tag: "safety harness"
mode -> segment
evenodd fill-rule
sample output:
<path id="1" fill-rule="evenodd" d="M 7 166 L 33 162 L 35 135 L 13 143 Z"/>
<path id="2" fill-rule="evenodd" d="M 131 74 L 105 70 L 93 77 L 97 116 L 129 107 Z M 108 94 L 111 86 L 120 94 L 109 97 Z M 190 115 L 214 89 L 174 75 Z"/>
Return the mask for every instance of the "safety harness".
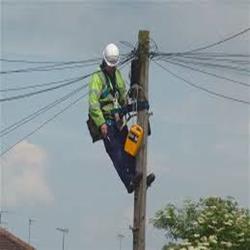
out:
<path id="1" fill-rule="evenodd" d="M 137 112 L 140 111 L 145 110 L 149 110 L 149 104 L 147 100 L 139 101 L 137 99 L 130 103 L 121 107 L 120 106 L 118 101 L 119 97 L 119 92 L 117 88 L 116 87 L 115 77 L 114 75 L 114 79 L 110 79 L 104 71 L 103 70 L 98 73 L 100 77 L 105 84 L 105 86 L 101 95 L 102 98 L 106 98 L 110 93 L 113 97 L 113 99 L 108 101 L 101 104 L 101 108 L 112 103 L 114 104 L 114 108 L 111 112 L 111 117 L 104 116 L 108 124 L 110 123 L 108 122 L 118 123 L 115 125 L 117 125 L 121 128 L 130 120 L 132 116 L 137 115 Z M 99 128 L 98 128 L 93 120 L 89 114 L 89 119 L 87 120 L 87 124 L 93 143 L 97 141 L 102 139 L 102 137 Z M 118 124 L 121 120 L 120 121 L 120 117 L 126 117 L 126 121 L 125 124 Z M 128 97 L 131 91 L 131 88 L 126 95 Z M 130 114 L 133 113 L 133 115 Z"/>

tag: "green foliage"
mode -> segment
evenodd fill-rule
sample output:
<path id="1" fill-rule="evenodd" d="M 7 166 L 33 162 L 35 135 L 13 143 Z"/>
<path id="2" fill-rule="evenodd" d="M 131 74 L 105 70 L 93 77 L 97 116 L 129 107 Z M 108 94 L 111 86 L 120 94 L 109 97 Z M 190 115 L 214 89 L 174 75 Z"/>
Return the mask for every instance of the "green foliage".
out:
<path id="1" fill-rule="evenodd" d="M 164 246 L 163 250 L 245 250 L 250 250 L 250 215 L 248 209 L 240 208 L 235 200 L 232 198 L 223 199 L 218 197 L 210 197 L 205 199 L 201 199 L 197 202 L 185 201 L 183 208 L 177 208 L 174 204 L 169 204 L 163 209 L 158 211 L 152 221 L 153 224 L 156 228 L 165 230 L 167 237 L 180 243 L 171 243 L 168 245 Z"/>

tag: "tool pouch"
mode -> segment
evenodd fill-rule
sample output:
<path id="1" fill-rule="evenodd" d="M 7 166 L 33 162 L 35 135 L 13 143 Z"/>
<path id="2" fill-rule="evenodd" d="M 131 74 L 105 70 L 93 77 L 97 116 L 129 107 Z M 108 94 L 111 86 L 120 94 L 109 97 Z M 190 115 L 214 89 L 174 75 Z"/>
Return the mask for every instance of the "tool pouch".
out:
<path id="1" fill-rule="evenodd" d="M 92 142 L 95 143 L 97 141 L 102 139 L 102 137 L 98 127 L 96 125 L 94 121 L 89 114 L 88 118 L 89 117 L 86 123 L 87 123 L 88 128 L 90 135 L 92 139 Z"/>

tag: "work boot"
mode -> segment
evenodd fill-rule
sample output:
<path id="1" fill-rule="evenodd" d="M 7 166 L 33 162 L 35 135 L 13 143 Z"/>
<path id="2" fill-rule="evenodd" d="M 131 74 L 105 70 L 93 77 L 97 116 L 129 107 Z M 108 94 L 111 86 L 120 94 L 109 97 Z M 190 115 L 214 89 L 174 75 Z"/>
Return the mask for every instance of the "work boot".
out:
<path id="1" fill-rule="evenodd" d="M 134 192 L 135 187 L 133 183 L 132 182 L 128 185 L 130 186 L 125 187 L 127 188 L 127 191 L 129 194 Z"/>
<path id="2" fill-rule="evenodd" d="M 142 174 L 143 173 L 139 172 L 132 178 L 132 180 L 127 188 L 128 193 L 130 193 L 134 192 L 135 188 L 140 182 L 142 178 Z M 148 175 L 146 181 L 147 188 L 151 186 L 151 184 L 155 181 L 155 177 L 154 173 L 152 173 Z"/>
<path id="3" fill-rule="evenodd" d="M 127 189 L 128 193 L 132 193 L 135 189 L 136 186 L 138 186 L 142 178 L 142 174 L 141 172 L 137 172 L 132 178 L 129 185 L 128 184 Z"/>
<path id="4" fill-rule="evenodd" d="M 155 177 L 154 173 L 152 173 L 148 175 L 146 181 L 147 188 L 151 186 L 151 184 L 155 181 Z"/>
<path id="5" fill-rule="evenodd" d="M 138 186 L 143 176 L 144 175 L 140 172 L 137 172 L 133 178 L 132 176 L 132 183 L 136 186 Z"/>

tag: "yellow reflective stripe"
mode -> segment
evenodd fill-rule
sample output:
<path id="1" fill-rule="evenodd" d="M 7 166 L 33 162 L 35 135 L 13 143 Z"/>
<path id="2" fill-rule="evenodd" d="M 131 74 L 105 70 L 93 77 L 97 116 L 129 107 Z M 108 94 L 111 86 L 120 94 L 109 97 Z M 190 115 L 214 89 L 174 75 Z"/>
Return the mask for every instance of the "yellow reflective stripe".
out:
<path id="1" fill-rule="evenodd" d="M 108 111 L 109 109 L 111 111 L 114 107 L 113 103 L 107 103 L 109 104 L 104 104 L 106 105 L 102 106 L 102 110 Z"/>
<path id="2" fill-rule="evenodd" d="M 101 81 L 103 85 L 106 85 L 106 78 L 103 72 L 101 70 L 99 73 L 98 71 L 98 76 Z"/>
<path id="3" fill-rule="evenodd" d="M 100 109 L 100 103 L 98 102 L 94 103 L 90 103 L 89 108 L 92 109 Z"/>
<path id="4" fill-rule="evenodd" d="M 92 89 L 94 88 L 90 89 L 89 90 L 89 95 L 92 95 L 93 94 L 99 97 L 101 96 L 101 91 L 96 89 Z"/>
<path id="5" fill-rule="evenodd" d="M 101 80 L 104 86 L 105 85 L 107 86 L 105 87 L 110 87 L 113 91 L 113 86 L 111 82 L 110 78 L 107 74 L 107 79 L 105 76 L 103 72 L 104 71 L 100 71 L 98 74 L 98 75 Z M 108 79 L 108 83 L 107 82 Z M 108 86 L 107 85 L 108 84 Z"/>

